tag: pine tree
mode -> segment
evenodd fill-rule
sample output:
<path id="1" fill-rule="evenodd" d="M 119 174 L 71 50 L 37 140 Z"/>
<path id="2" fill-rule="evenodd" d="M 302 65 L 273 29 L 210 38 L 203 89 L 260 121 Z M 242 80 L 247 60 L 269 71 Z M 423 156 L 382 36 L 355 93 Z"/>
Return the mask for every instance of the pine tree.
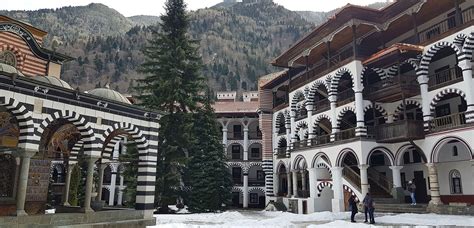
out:
<path id="1" fill-rule="evenodd" d="M 127 200 L 125 205 L 131 207 L 135 206 L 136 193 L 137 183 L 138 169 L 138 165 L 139 153 L 137 147 L 135 143 L 128 143 L 126 153 L 120 156 L 119 161 L 125 163 L 123 173 L 124 182 L 126 186 L 124 190 L 125 198 Z"/>
<path id="2" fill-rule="evenodd" d="M 190 146 L 194 143 L 192 137 L 192 113 L 197 110 L 198 105 L 203 99 L 200 93 L 203 89 L 204 79 L 201 74 L 202 64 L 198 49 L 198 43 L 188 37 L 189 20 L 185 10 L 186 5 L 183 0 L 167 0 L 165 4 L 166 13 L 161 18 L 159 30 L 153 31 L 153 37 L 148 41 L 148 45 L 144 48 L 145 61 L 140 71 L 145 74 L 144 78 L 137 81 L 136 90 L 141 94 L 139 98 L 144 106 L 153 110 L 162 111 L 166 113 L 160 120 L 156 190 L 156 203 L 163 213 L 168 210 L 167 205 L 175 203 L 180 194 L 181 184 L 181 178 Z"/>
<path id="3" fill-rule="evenodd" d="M 191 152 L 192 156 L 189 162 L 188 170 L 190 190 L 189 199 L 187 203 L 189 210 L 193 212 L 214 212 L 223 210 L 230 204 L 232 183 L 229 169 L 225 161 L 226 157 L 221 144 L 215 115 L 211 106 L 211 99 L 209 95 L 205 102 L 203 108 L 194 115 L 195 117 L 194 133 L 198 142 L 193 148 Z"/>

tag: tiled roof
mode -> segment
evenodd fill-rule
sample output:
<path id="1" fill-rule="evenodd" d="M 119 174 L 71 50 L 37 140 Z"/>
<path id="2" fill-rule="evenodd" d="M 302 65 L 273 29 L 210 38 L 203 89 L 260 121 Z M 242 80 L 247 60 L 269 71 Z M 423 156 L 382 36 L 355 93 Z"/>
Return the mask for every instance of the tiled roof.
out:
<path id="1" fill-rule="evenodd" d="M 216 113 L 256 113 L 257 110 L 259 106 L 259 101 L 245 102 L 238 101 L 240 102 L 218 102 L 214 103 L 213 108 L 214 108 Z"/>

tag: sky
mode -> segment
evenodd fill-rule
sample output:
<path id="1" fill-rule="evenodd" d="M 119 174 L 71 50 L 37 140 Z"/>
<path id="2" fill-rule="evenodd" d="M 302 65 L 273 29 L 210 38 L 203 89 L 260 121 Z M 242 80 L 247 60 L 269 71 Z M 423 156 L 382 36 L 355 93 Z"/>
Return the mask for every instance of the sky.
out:
<path id="1" fill-rule="evenodd" d="M 144 15 L 151 15 L 160 16 L 164 11 L 163 7 L 165 0 L 133 0 L 129 1 L 121 0 L 2 0 L 0 6 L 0 10 L 33 10 L 45 8 L 57 8 L 65 6 L 77 6 L 86 5 L 93 2 L 104 4 L 116 10 L 125 16 Z M 328 11 L 345 5 L 349 3 L 357 5 L 365 5 L 379 1 L 387 1 L 385 0 L 274 0 L 274 2 L 284 6 L 286 8 L 291 10 L 318 11 Z M 188 9 L 193 10 L 201 8 L 210 7 L 224 0 L 184 0 L 188 5 Z"/>

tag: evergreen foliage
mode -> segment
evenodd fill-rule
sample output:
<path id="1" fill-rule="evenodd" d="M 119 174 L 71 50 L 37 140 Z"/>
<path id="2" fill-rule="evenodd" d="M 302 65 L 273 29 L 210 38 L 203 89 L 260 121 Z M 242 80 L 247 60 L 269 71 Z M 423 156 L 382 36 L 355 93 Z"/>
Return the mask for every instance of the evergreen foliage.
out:
<path id="1" fill-rule="evenodd" d="M 127 148 L 126 153 L 121 155 L 119 159 L 124 164 L 124 169 L 122 174 L 124 179 L 124 182 L 126 186 L 124 190 L 124 194 L 126 201 L 125 205 L 129 207 L 133 207 L 135 205 L 136 195 L 137 182 L 138 172 L 138 165 L 139 153 L 136 144 L 132 142 L 127 144 Z"/>
<path id="2" fill-rule="evenodd" d="M 188 169 L 189 179 L 188 177 L 190 190 L 187 203 L 188 209 L 192 212 L 215 212 L 224 210 L 230 204 L 232 183 L 229 168 L 225 162 L 226 157 L 221 143 L 215 115 L 210 103 L 210 96 L 205 102 L 203 108 L 194 115 L 194 134 L 198 143 L 192 148 Z"/>
<path id="3" fill-rule="evenodd" d="M 79 204 L 79 198 L 78 193 L 81 176 L 81 172 L 79 166 L 75 165 L 72 170 L 71 175 L 70 185 L 69 194 L 69 202 L 71 206 L 78 206 Z"/>
<path id="4" fill-rule="evenodd" d="M 140 70 L 146 77 L 137 81 L 136 91 L 140 93 L 140 98 L 142 105 L 153 110 L 163 111 L 167 114 L 160 118 L 158 159 L 155 203 L 160 207 L 162 212 L 168 212 L 167 205 L 176 203 L 181 194 L 181 178 L 186 161 L 186 157 L 193 142 L 192 129 L 192 112 L 197 111 L 198 103 L 202 103 L 204 97 L 199 93 L 203 90 L 204 79 L 201 75 L 202 62 L 199 55 L 197 42 L 188 38 L 189 21 L 185 9 L 185 4 L 183 0 L 167 0 L 165 4 L 166 13 L 161 17 L 160 30 L 155 30 L 153 35 L 144 51 L 145 61 Z"/>

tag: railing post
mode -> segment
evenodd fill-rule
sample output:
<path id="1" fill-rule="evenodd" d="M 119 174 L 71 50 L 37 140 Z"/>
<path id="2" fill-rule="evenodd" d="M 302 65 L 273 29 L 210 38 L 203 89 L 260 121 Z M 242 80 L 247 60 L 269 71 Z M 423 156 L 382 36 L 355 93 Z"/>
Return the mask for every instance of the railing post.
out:
<path id="1" fill-rule="evenodd" d="M 298 171 L 296 170 L 292 170 L 292 181 L 293 193 L 293 197 L 298 197 L 297 185 L 298 183 Z"/>

